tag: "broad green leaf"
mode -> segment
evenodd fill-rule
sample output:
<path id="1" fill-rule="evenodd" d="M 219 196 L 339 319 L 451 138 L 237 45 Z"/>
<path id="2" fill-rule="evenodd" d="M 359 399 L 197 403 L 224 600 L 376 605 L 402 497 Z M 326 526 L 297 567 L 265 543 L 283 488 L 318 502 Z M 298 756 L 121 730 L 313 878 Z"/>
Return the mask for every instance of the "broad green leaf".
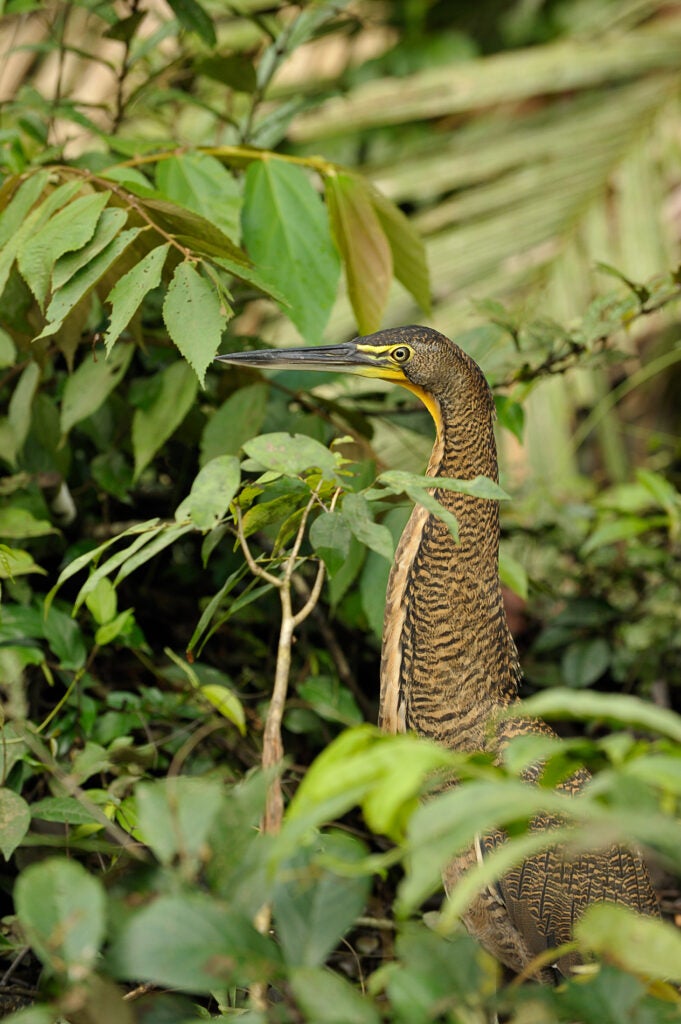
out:
<path id="1" fill-rule="evenodd" d="M 309 533 L 310 541 L 318 555 L 322 558 L 330 575 L 334 574 L 344 563 L 349 553 L 351 533 L 349 526 L 341 514 L 335 511 L 321 513 L 313 522 Z"/>
<path id="2" fill-rule="evenodd" d="M 299 967 L 290 973 L 290 985 L 297 1002 L 305 1015 L 305 1019 L 316 1024 L 380 1024 L 381 1016 L 376 1006 L 354 986 L 337 973 L 320 967 Z"/>
<path id="3" fill-rule="evenodd" d="M 336 297 L 340 267 L 337 253 L 332 242 L 327 215 L 322 202 L 302 169 L 275 159 L 266 159 L 251 163 L 246 173 L 242 226 L 244 242 L 262 277 L 282 293 L 289 305 L 284 310 L 307 341 L 318 344 Z"/>
<path id="4" fill-rule="evenodd" d="M 123 633 L 134 615 L 132 607 L 122 611 L 111 620 L 99 626 L 95 633 L 95 643 L 99 646 L 106 646 Z"/>
<path id="5" fill-rule="evenodd" d="M 351 837 L 337 833 L 321 837 L 318 843 L 320 850 L 309 847 L 303 848 L 279 869 L 281 881 L 274 890 L 273 909 L 277 931 L 287 963 L 291 966 L 317 966 L 322 964 L 363 910 L 370 886 L 369 876 L 345 876 L 328 869 L 319 860 L 319 854 L 347 861 L 358 861 L 366 857 L 366 849 Z"/>
<path id="6" fill-rule="evenodd" d="M 577 693 L 573 690 L 554 688 L 535 695 L 508 709 L 506 713 L 509 717 L 521 717 L 534 716 L 542 718 L 601 720 L 609 724 L 634 728 L 666 736 L 681 743 L 681 716 L 669 710 L 627 694 L 603 694 L 587 691 Z"/>
<path id="7" fill-rule="evenodd" d="M 245 441 L 255 436 L 261 428 L 265 418 L 270 390 L 267 384 L 255 384 L 240 389 L 229 396 L 226 400 L 213 414 L 208 421 L 201 437 L 201 463 L 204 464 L 216 456 L 237 454 Z"/>
<path id="8" fill-rule="evenodd" d="M 134 353 L 135 347 L 132 343 L 121 344 L 106 358 L 100 350 L 98 354 L 88 350 L 79 366 L 67 379 L 62 397 L 60 427 L 62 436 L 66 436 L 74 425 L 96 412 L 102 405 L 124 376 Z"/>
<path id="9" fill-rule="evenodd" d="M 112 306 L 109 325 L 104 336 L 104 342 L 108 354 L 113 345 L 132 318 L 146 295 L 160 284 L 164 265 L 171 243 L 166 243 L 153 249 L 127 273 L 120 278 L 107 297 L 106 302 Z"/>
<path id="10" fill-rule="evenodd" d="M 238 458 L 231 455 L 222 455 L 211 460 L 199 472 L 192 485 L 190 493 L 176 510 L 176 519 L 180 521 L 189 517 L 197 528 L 201 530 L 212 529 L 225 515 L 240 483 L 240 467 Z"/>
<path id="11" fill-rule="evenodd" d="M 210 702 L 223 717 L 234 724 L 242 735 L 245 735 L 246 729 L 245 715 L 242 703 L 233 691 L 223 685 L 210 683 L 200 686 L 199 690 L 203 697 Z"/>
<path id="12" fill-rule="evenodd" d="M 8 505 L 0 509 L 0 537 L 15 539 L 36 537 L 58 532 L 49 521 L 36 519 L 30 511 L 19 506 Z"/>
<path id="13" fill-rule="evenodd" d="M 126 924 L 114 942 L 105 963 L 108 972 L 118 978 L 152 982 L 156 984 L 194 993 L 209 993 L 228 984 L 243 984 L 255 978 L 260 982 L 279 967 L 280 957 L 277 948 L 269 938 L 258 933 L 246 916 L 226 908 L 212 896 L 197 893 L 185 896 L 162 896 L 135 914 Z"/>
<path id="14" fill-rule="evenodd" d="M 59 660 L 60 668 L 76 670 L 84 665 L 87 653 L 84 637 L 77 622 L 68 614 L 53 605 L 46 613 L 44 624 L 44 634 L 51 650 Z"/>
<path id="15" fill-rule="evenodd" d="M 137 201 L 154 225 L 200 255 L 207 255 L 219 259 L 224 259 L 247 272 L 252 266 L 251 261 L 243 250 L 213 222 L 190 210 L 161 199 L 151 199 L 146 197 Z"/>
<path id="16" fill-rule="evenodd" d="M 320 470 L 325 479 L 336 480 L 338 473 L 338 459 L 335 453 L 307 435 L 278 432 L 258 436 L 246 441 L 242 446 L 245 452 L 265 469 L 291 476 L 297 476 L 312 468 Z"/>
<path id="17" fill-rule="evenodd" d="M 662 921 L 636 914 L 626 906 L 613 904 L 594 904 L 588 908 L 574 927 L 575 936 L 582 949 L 593 953 L 631 973 L 651 979 L 659 979 L 677 983 L 681 982 L 681 936 L 677 929 Z"/>
<path id="18" fill-rule="evenodd" d="M 361 334 L 368 334 L 379 329 L 388 297 L 393 274 L 393 263 L 391 249 L 383 227 L 375 210 L 367 185 L 360 178 L 348 173 L 339 172 L 325 176 L 326 197 L 334 239 L 343 259 L 349 295 Z"/>
<path id="19" fill-rule="evenodd" d="M 394 556 L 394 545 L 392 536 L 388 528 L 373 521 L 367 500 L 359 493 L 347 492 L 343 498 L 341 514 L 344 522 L 357 539 L 383 557 L 391 561 Z"/>
<path id="20" fill-rule="evenodd" d="M 221 304 L 215 287 L 197 271 L 192 263 L 186 261 L 179 264 L 168 288 L 163 306 L 163 319 L 171 338 L 185 358 L 193 368 L 202 386 L 204 381 L 206 369 L 214 359 L 220 345 L 222 334 L 231 310 L 225 303 Z"/>
<path id="21" fill-rule="evenodd" d="M 13 390 L 9 403 L 8 414 L 8 423 L 10 434 L 12 451 L 6 451 L 6 456 L 10 462 L 22 451 L 30 428 L 33 410 L 33 404 L 41 376 L 40 368 L 36 362 L 30 362 L 23 371 L 16 386 Z"/>
<path id="22" fill-rule="evenodd" d="M 495 482 L 485 476 L 477 476 L 471 480 L 465 480 L 453 478 L 424 476 L 397 470 L 388 470 L 378 475 L 377 480 L 391 491 L 397 494 L 405 492 L 409 489 L 437 489 L 458 492 L 485 499 L 494 500 L 509 500 L 509 495 Z"/>
<path id="23" fill-rule="evenodd" d="M 504 395 L 495 395 L 494 401 L 499 422 L 515 436 L 522 445 L 525 423 L 525 414 L 523 406 L 509 397 Z"/>
<path id="24" fill-rule="evenodd" d="M 196 859 L 197 863 L 207 856 L 206 842 L 210 831 L 223 803 L 223 793 L 221 784 L 214 780 L 192 777 L 179 776 L 148 783 L 141 783 L 136 790 L 138 826 L 144 842 L 149 845 L 162 864 L 168 864 L 176 857 Z"/>
<path id="25" fill-rule="evenodd" d="M 168 0 L 169 5 L 183 28 L 197 34 L 206 45 L 213 47 L 216 43 L 215 27 L 210 17 L 198 0 Z"/>
<path id="26" fill-rule="evenodd" d="M 32 574 L 40 574 L 45 575 L 46 571 L 35 562 L 32 555 L 27 550 L 12 548 L 0 544 L 0 579 L 13 579 L 18 576 Z"/>
<path id="27" fill-rule="evenodd" d="M 8 231 L 11 223 L 13 229 L 4 242 L 0 255 L 0 295 L 4 290 L 18 251 L 25 240 L 40 230 L 52 214 L 72 199 L 81 188 L 81 181 L 75 181 L 60 185 L 39 204 L 28 212 L 25 204 L 31 196 L 33 203 L 38 197 L 35 184 L 26 183 L 26 192 L 21 188 L 15 197 L 17 206 L 10 205 L 7 210 L 8 220 L 4 226 Z M 15 223 L 14 213 L 20 210 L 25 211 L 19 223 Z M 9 215 L 10 208 L 14 212 Z M 41 180 L 38 174 L 37 181 Z M 35 179 L 29 179 L 32 183 Z"/>
<path id="28" fill-rule="evenodd" d="M 77 252 L 69 252 L 59 258 L 55 264 L 52 275 L 52 291 L 60 288 L 76 273 L 84 267 L 112 241 L 127 221 L 128 214 L 126 210 L 116 207 L 109 207 L 104 209 L 98 221 L 94 234 L 88 243 Z"/>
<path id="29" fill-rule="evenodd" d="M 60 823 L 76 825 L 99 823 L 99 819 L 81 802 L 73 797 L 47 797 L 32 804 L 30 808 L 31 817 L 39 820 Z"/>
<path id="30" fill-rule="evenodd" d="M 309 704 L 317 715 L 327 721 L 337 722 L 349 727 L 360 724 L 363 720 L 363 716 L 351 692 L 336 679 L 325 676 L 314 676 L 308 678 L 297 686 L 298 695 Z"/>
<path id="31" fill-rule="evenodd" d="M 59 330 L 67 316 L 111 268 L 125 251 L 135 240 L 142 229 L 137 226 L 121 232 L 85 266 L 70 278 L 53 296 L 46 313 L 48 322 L 37 338 L 49 337 Z"/>
<path id="32" fill-rule="evenodd" d="M 15 903 L 17 916 L 31 946 L 44 965 L 73 982 L 80 981 L 94 968 L 105 932 L 105 894 L 101 883 L 76 861 L 59 858 L 53 858 L 31 865 L 20 874 L 15 887 Z"/>
<path id="33" fill-rule="evenodd" d="M 203 75 L 241 92 L 252 93 L 257 85 L 255 69 L 252 60 L 240 53 L 225 56 L 217 54 L 194 61 L 194 70 L 199 75 Z M 300 19 L 299 15 L 296 22 Z"/>
<path id="34" fill-rule="evenodd" d="M 0 788 L 0 849 L 6 861 L 9 859 L 26 834 L 30 825 L 31 813 L 28 805 L 22 797 L 10 789 Z"/>
<path id="35" fill-rule="evenodd" d="M 625 516 L 612 521 L 603 523 L 598 526 L 581 547 L 581 554 L 586 555 L 603 546 L 629 540 L 644 533 L 648 532 L 657 527 L 666 526 L 666 517 L 659 517 L 641 518 L 633 516 Z"/>
<path id="36" fill-rule="evenodd" d="M 22 276 L 33 292 L 42 308 L 48 292 L 52 270 L 57 259 L 66 253 L 81 249 L 93 236 L 101 213 L 110 198 L 110 192 L 101 192 L 78 197 L 56 213 L 40 231 L 32 235 L 20 248 L 17 254 L 17 262 Z"/>
<path id="37" fill-rule="evenodd" d="M 607 641 L 601 637 L 576 640 L 569 645 L 562 656 L 561 669 L 563 680 L 567 686 L 578 688 L 588 687 L 602 676 L 610 664 L 612 657 L 612 651 Z"/>
<path id="38" fill-rule="evenodd" d="M 141 473 L 157 452 L 179 426 L 194 402 L 198 386 L 197 378 L 189 366 L 181 361 L 172 364 L 158 375 L 159 386 L 153 401 L 145 408 L 138 408 L 133 416 L 132 431 L 132 441 L 135 464 L 134 479 L 138 479 Z"/>
<path id="39" fill-rule="evenodd" d="M 235 178 L 220 161 L 213 156 L 196 152 L 188 152 L 159 161 L 156 168 L 156 186 L 169 199 L 199 214 L 216 225 L 237 241 L 239 240 L 241 198 L 240 189 Z M 214 58 L 223 64 L 229 58 Z"/>
<path id="40" fill-rule="evenodd" d="M 86 603 L 88 609 L 97 623 L 101 625 L 112 620 L 117 613 L 117 596 L 115 588 L 108 578 L 103 578 L 87 596 Z"/>
<path id="41" fill-rule="evenodd" d="M 499 573 L 502 584 L 508 587 L 524 600 L 526 600 L 528 595 L 528 578 L 524 566 L 511 554 L 507 545 L 503 541 L 500 547 L 499 562 Z"/>
<path id="42" fill-rule="evenodd" d="M 390 245 L 395 276 L 411 294 L 425 313 L 430 315 L 431 307 L 431 298 L 426 249 L 423 239 L 402 211 L 375 188 L 369 186 L 369 195 L 374 210 Z"/>
<path id="43" fill-rule="evenodd" d="M 10 334 L 2 328 L 0 328 L 0 368 L 13 366 L 16 358 L 16 347 Z"/>

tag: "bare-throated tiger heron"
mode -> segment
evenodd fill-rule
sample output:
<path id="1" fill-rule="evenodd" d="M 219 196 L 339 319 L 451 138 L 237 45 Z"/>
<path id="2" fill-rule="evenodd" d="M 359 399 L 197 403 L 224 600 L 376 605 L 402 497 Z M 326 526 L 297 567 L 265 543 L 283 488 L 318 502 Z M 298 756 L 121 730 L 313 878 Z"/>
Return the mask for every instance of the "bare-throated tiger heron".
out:
<path id="1" fill-rule="evenodd" d="M 498 503 L 447 490 L 434 490 L 440 502 L 456 516 L 459 529 L 458 544 L 440 518 L 417 505 L 403 531 L 388 584 L 382 648 L 380 725 L 388 732 L 411 730 L 459 751 L 499 751 L 512 736 L 531 731 L 552 734 L 548 726 L 536 721 L 500 718 L 499 711 L 516 701 L 520 672 L 516 648 L 507 623 L 498 574 L 499 518 Z M 490 389 L 478 365 L 452 341 L 430 328 L 410 326 L 382 331 L 344 344 L 312 348 L 248 352 L 218 357 L 225 362 L 264 368 L 345 371 L 397 382 L 420 397 L 436 423 L 436 439 L 427 470 L 428 475 L 471 479 L 479 475 L 498 480 L 498 463 L 493 429 L 494 407 Z M 659 913 L 646 866 L 636 853 L 618 845 L 572 856 L 556 848 L 531 857 L 478 897 L 463 919 L 470 932 L 507 967 L 520 974 L 542 952 L 570 941 L 574 922 L 594 901 L 618 902 L 646 915 Z M 480 838 L 478 848 L 453 863 L 444 874 L 448 891 L 469 865 L 505 839 L 502 832 Z M 560 787 L 576 793 L 590 777 L 583 769 Z M 578 961 L 575 953 L 561 955 L 555 966 L 564 974 Z M 555 977 L 551 968 L 541 968 L 534 975 L 545 981 Z M 539 818 L 533 828 L 550 828 L 556 820 Z M 538 766 L 526 772 L 527 779 L 537 778 Z"/>

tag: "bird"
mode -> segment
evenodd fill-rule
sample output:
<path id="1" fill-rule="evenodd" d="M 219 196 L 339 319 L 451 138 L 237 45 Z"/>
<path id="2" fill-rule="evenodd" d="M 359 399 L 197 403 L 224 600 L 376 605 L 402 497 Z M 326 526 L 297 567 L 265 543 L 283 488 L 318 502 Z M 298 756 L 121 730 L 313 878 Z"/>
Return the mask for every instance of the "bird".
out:
<path id="1" fill-rule="evenodd" d="M 504 716 L 504 712 L 518 701 L 522 675 L 516 646 L 506 618 L 498 567 L 500 533 L 499 502 L 436 487 L 432 490 L 442 506 L 455 515 L 458 525 L 458 542 L 440 517 L 416 504 L 399 540 L 387 587 L 381 658 L 379 726 L 388 733 L 412 731 L 457 752 L 487 752 L 498 759 L 512 737 L 528 733 L 555 735 L 542 720 Z M 638 852 L 616 844 L 608 848 L 574 853 L 554 847 L 528 858 L 475 898 L 462 918 L 467 930 L 511 972 L 549 983 L 569 974 L 581 961 L 575 949 L 559 950 L 571 941 L 574 923 L 593 902 L 616 902 L 645 915 L 660 916 L 647 867 Z M 217 356 L 223 362 L 262 368 L 343 371 L 394 382 L 416 395 L 430 412 L 437 431 L 426 475 L 470 480 L 481 475 L 498 483 L 499 471 L 494 429 L 495 409 L 492 392 L 480 367 L 460 346 L 436 330 L 424 326 L 410 325 L 383 330 L 336 345 L 250 351 Z M 476 838 L 475 846 L 453 860 L 443 873 L 444 891 L 451 892 L 464 872 L 507 839 L 500 830 Z M 587 769 L 580 769 L 557 788 L 574 796 L 591 778 Z M 540 814 L 531 824 L 533 830 L 552 829 L 557 819 Z M 533 764 L 524 773 L 525 781 L 537 782 L 542 766 Z M 554 963 L 549 959 L 551 949 L 558 949 Z"/>

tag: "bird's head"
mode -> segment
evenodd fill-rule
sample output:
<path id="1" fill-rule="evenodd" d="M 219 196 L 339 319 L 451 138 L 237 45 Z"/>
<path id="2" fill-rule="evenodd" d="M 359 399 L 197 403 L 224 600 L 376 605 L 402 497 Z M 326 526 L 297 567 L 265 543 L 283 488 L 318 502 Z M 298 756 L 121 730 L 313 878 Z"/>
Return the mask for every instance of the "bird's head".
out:
<path id="1" fill-rule="evenodd" d="M 395 382 L 415 393 L 425 404 L 439 428 L 441 424 L 441 404 L 446 398 L 457 405 L 457 399 L 464 404 L 481 396 L 485 405 L 491 409 L 491 398 L 487 384 L 477 364 L 453 342 L 433 329 L 413 325 L 385 330 L 341 344 L 308 348 L 260 350 L 222 355 L 216 358 L 227 363 L 269 369 L 291 369 L 348 372 Z"/>

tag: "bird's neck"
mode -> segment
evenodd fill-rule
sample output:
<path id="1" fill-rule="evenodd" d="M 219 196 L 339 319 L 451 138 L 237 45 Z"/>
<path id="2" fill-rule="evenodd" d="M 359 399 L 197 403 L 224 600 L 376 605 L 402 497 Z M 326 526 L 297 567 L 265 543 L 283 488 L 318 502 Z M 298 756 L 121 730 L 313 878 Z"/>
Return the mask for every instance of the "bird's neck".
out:
<path id="1" fill-rule="evenodd" d="M 388 587 L 382 663 L 382 725 L 390 731 L 411 729 L 453 748 L 468 750 L 487 749 L 490 745 L 490 723 L 498 710 L 516 698 L 518 678 L 517 652 L 507 624 L 498 574 L 499 514 L 497 502 L 436 488 L 434 492 L 442 505 L 457 517 L 459 537 L 458 544 L 442 520 L 417 505 L 402 535 Z M 427 471 L 429 475 L 469 479 L 482 475 L 497 481 L 498 467 L 491 409 L 450 410 L 442 404 L 437 438 Z"/>

